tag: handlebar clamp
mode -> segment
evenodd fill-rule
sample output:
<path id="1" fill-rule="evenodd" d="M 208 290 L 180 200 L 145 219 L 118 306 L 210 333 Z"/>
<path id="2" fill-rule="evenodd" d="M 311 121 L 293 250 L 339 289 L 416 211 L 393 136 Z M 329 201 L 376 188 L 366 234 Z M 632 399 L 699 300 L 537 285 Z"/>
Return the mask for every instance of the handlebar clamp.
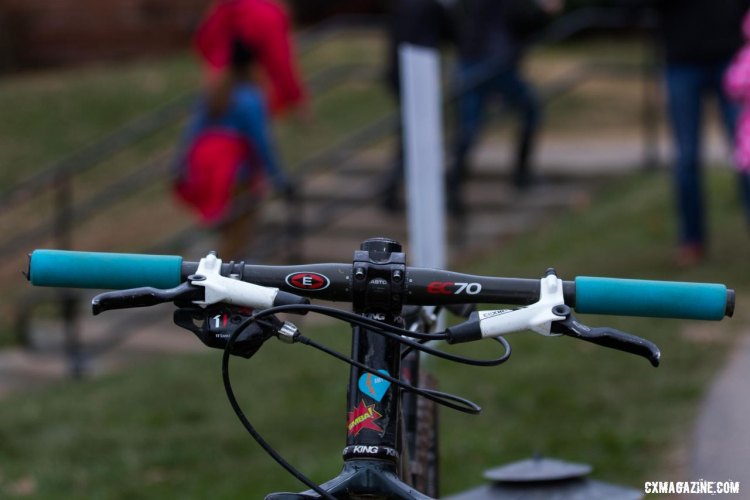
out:
<path id="1" fill-rule="evenodd" d="M 365 241 L 360 250 L 355 251 L 353 260 L 352 277 L 352 299 L 353 309 L 358 312 L 382 312 L 393 314 L 400 314 L 403 305 L 406 286 L 406 259 L 400 245 L 393 240 L 379 239 L 373 239 Z M 369 311 L 365 311 L 366 303 Z"/>

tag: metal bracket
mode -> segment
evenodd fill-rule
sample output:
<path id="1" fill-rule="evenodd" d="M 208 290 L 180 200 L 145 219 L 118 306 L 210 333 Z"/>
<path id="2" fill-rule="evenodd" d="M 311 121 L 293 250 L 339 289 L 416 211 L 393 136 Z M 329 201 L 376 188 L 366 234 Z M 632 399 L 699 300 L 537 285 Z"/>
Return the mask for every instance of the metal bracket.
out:
<path id="1" fill-rule="evenodd" d="M 203 301 L 195 301 L 194 303 L 203 307 L 221 302 L 228 304 L 259 309 L 266 309 L 272 307 L 279 291 L 278 288 L 265 287 L 223 276 L 220 274 L 222 262 L 213 252 L 200 260 L 196 274 L 189 276 L 188 279 L 192 285 L 205 288 L 205 296 Z"/>
<path id="2" fill-rule="evenodd" d="M 482 337 L 495 337 L 514 332 L 523 331 L 528 329 L 545 336 L 557 336 L 561 334 L 550 331 L 553 322 L 563 320 L 565 316 L 557 315 L 554 310 L 556 306 L 564 305 L 563 286 L 563 281 L 556 276 L 554 270 L 548 270 L 548 275 L 541 279 L 540 288 L 540 299 L 535 303 L 519 309 L 513 310 L 505 309 L 501 310 L 483 311 L 478 312 Z"/>

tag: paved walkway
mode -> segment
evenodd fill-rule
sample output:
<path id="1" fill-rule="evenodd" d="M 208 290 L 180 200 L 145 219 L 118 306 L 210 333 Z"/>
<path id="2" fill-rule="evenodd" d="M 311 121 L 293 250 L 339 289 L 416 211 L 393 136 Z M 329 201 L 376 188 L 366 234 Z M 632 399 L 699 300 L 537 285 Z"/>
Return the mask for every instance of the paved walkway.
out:
<path id="1" fill-rule="evenodd" d="M 690 466 L 691 480 L 722 481 L 739 481 L 741 485 L 741 494 L 736 498 L 750 498 L 750 332 L 746 332 L 739 340 L 729 361 L 717 378 L 704 401 L 696 426 Z M 717 498 L 707 495 L 705 498 Z"/>
<path id="2" fill-rule="evenodd" d="M 160 357 L 167 353 L 196 352 L 206 349 L 191 333 L 175 327 L 171 321 L 171 309 L 161 308 L 161 314 L 154 314 L 153 309 L 147 315 L 117 312 L 95 318 L 83 310 L 79 323 L 79 334 L 86 348 L 111 346 L 100 354 L 83 359 L 84 375 L 91 376 L 120 370 Z M 68 358 L 64 356 L 64 335 L 58 322 L 45 322 L 31 327 L 35 349 L 13 348 L 0 351 L 0 399 L 16 392 L 32 389 L 71 378 L 72 368 Z M 84 298 L 81 306 L 86 308 L 87 302 Z"/>

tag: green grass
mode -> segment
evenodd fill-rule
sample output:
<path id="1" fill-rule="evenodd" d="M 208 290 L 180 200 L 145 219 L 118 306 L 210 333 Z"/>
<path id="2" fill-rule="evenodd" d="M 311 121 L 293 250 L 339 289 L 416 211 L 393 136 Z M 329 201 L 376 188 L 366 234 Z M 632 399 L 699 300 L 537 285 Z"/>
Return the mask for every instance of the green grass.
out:
<path id="1" fill-rule="evenodd" d="M 8 186 L 90 144 L 123 124 L 199 87 L 201 71 L 191 54 L 183 53 L 175 56 L 120 64 L 111 63 L 75 68 L 17 75 L 0 79 L 0 184 Z M 315 149 L 331 142 L 354 127 L 364 123 L 393 105 L 378 81 L 362 85 L 341 85 L 337 81 L 323 92 L 322 99 L 314 105 L 316 120 L 309 128 L 300 132 L 300 127 L 282 122 L 279 132 L 281 149 L 290 165 L 295 163 Z M 303 54 L 300 60 L 301 71 L 308 76 L 331 65 L 362 63 L 361 53 L 375 54 L 363 62 L 377 64 L 381 59 L 381 40 L 371 34 L 327 41 Z M 155 148 L 161 149 L 176 142 L 178 135 L 172 129 L 132 148 L 130 163 L 119 162 L 113 167 L 104 166 L 100 171 L 126 171 L 146 159 Z"/>
<path id="2" fill-rule="evenodd" d="M 65 70 L 47 71 L 10 77 L 0 80 L 0 107 L 3 118 L 0 122 L 0 181 L 6 186 L 40 169 L 93 142 L 127 121 L 143 114 L 196 87 L 199 80 L 199 71 L 189 58 L 184 56 L 116 65 L 110 64 Z"/>
<path id="3" fill-rule="evenodd" d="M 668 180 L 660 173 L 623 179 L 602 192 L 587 211 L 562 215 L 534 233 L 503 244 L 464 270 L 495 275 L 537 277 L 553 264 L 566 280 L 582 274 L 669 279 L 723 281 L 738 289 L 738 318 L 720 324 L 629 318 L 583 317 L 589 325 L 607 325 L 652 339 L 663 348 L 663 365 L 655 370 L 643 359 L 564 338 L 546 339 L 532 334 L 509 337 L 515 353 L 504 367 L 484 369 L 440 363 L 435 364 L 443 389 L 471 398 L 485 408 L 476 418 L 444 410 L 442 417 L 444 492 L 467 488 L 481 482 L 480 470 L 536 453 L 594 464 L 596 477 L 637 487 L 646 479 L 675 477 L 684 480 L 677 457 L 689 446 L 690 430 L 699 402 L 738 331 L 747 325 L 744 296 L 750 289 L 746 260 L 748 241 L 746 225 L 740 215 L 731 173 L 715 172 L 710 176 L 712 259 L 702 267 L 681 271 L 672 265 L 673 220 Z M 261 498 L 266 491 L 303 489 L 285 474 L 245 434 L 225 400 L 219 373 L 220 354 L 214 353 L 167 358 L 127 372 L 77 384 L 62 384 L 42 391 L 14 396 L 0 403 L 0 495 L 32 490 L 37 498 Z M 285 346 L 273 341 L 252 362 L 234 361 L 234 377 L 238 394 L 252 421 L 286 457 L 319 482 L 337 474 L 343 442 L 345 367 L 300 346 Z M 303 329 L 319 340 L 347 351 L 346 331 L 327 332 L 311 327 Z M 460 350 L 486 356 L 491 344 L 476 344 Z"/>

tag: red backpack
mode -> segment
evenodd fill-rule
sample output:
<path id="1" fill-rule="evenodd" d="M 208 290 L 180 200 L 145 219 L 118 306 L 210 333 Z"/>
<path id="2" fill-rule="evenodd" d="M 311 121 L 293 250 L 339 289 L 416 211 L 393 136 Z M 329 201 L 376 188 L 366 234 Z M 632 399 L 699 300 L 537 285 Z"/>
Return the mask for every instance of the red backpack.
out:
<path id="1" fill-rule="evenodd" d="M 218 222 L 227 215 L 232 197 L 240 180 L 240 168 L 244 165 L 257 166 L 252 149 L 240 136 L 225 130 L 207 130 L 197 136 L 187 152 L 185 170 L 174 186 L 177 197 L 197 212 L 202 223 L 211 225 Z M 250 168 L 250 175 L 244 181 L 249 183 L 252 193 L 260 196 L 263 192 L 262 175 L 258 168 Z"/>

